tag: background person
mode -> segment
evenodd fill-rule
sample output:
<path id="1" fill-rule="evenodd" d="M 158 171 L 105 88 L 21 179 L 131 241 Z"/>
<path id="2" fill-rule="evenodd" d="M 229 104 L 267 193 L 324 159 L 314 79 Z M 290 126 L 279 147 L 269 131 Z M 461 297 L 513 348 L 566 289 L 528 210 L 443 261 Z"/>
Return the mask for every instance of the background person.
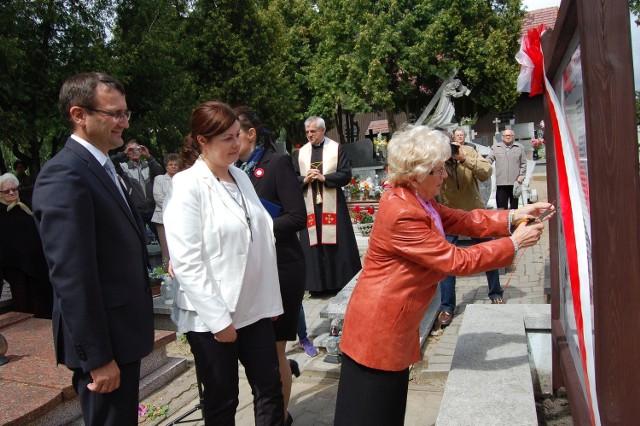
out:
<path id="1" fill-rule="evenodd" d="M 483 182 L 490 179 L 492 172 L 491 164 L 479 154 L 473 147 L 464 144 L 466 133 L 459 128 L 454 131 L 452 144 L 458 147 L 458 154 L 454 153 L 444 164 L 448 175 L 444 180 L 440 194 L 440 203 L 448 207 L 468 211 L 485 208 L 485 204 L 480 193 L 478 182 Z M 448 275 L 444 280 L 440 282 L 441 296 L 440 312 L 438 316 L 438 322 L 444 326 L 449 325 L 452 320 L 456 305 L 456 295 L 455 291 L 456 279 L 455 275 Z M 494 304 L 503 304 L 503 291 L 500 284 L 499 271 L 494 269 L 486 272 L 488 287 L 488 296 Z M 458 245 L 459 236 L 446 234 L 447 241 L 454 245 Z M 487 241 L 487 239 L 477 238 L 471 238 L 471 244 Z"/>
<path id="2" fill-rule="evenodd" d="M 155 224 L 152 220 L 156 205 L 154 200 L 153 191 L 154 180 L 158 176 L 163 174 L 163 168 L 150 153 L 147 147 L 139 144 L 134 140 L 130 140 L 125 146 L 124 152 L 120 152 L 112 156 L 111 159 L 115 165 L 117 173 L 121 176 L 126 186 L 127 191 L 144 222 L 151 230 L 158 240 L 158 235 Z"/>
<path id="3" fill-rule="evenodd" d="M 307 333 L 307 328 L 306 323 L 305 312 L 303 306 L 301 305 L 300 309 L 298 325 L 296 334 L 297 334 L 299 341 L 300 348 L 302 348 L 307 356 L 313 358 L 318 355 L 318 350 L 309 339 Z"/>
<path id="4" fill-rule="evenodd" d="M 325 137 L 325 123 L 322 118 L 313 116 L 305 120 L 305 129 L 308 141 L 298 152 L 297 164 L 299 173 L 298 181 L 302 187 L 305 202 L 307 218 L 307 230 L 300 231 L 300 238 L 305 256 L 307 269 L 306 276 L 306 288 L 312 295 L 327 292 L 335 293 L 344 287 L 361 268 L 359 253 L 345 197 L 341 188 L 351 181 L 351 168 L 341 145 L 337 142 Z"/>
<path id="5" fill-rule="evenodd" d="M 179 332 L 186 334 L 204 390 L 203 412 L 206 425 L 233 425 L 238 402 L 238 360 L 242 362 L 254 396 L 255 423 L 259 425 L 275 425 L 284 423 L 284 405 L 272 319 L 283 313 L 279 287 L 273 221 L 262 205 L 247 175 L 233 165 L 238 159 L 240 148 L 240 125 L 234 110 L 222 102 L 208 101 L 197 107 L 191 116 L 190 131 L 183 146 L 183 160 L 187 169 L 173 176 L 171 191 L 166 203 L 163 218 L 175 281 L 174 308 L 172 317 Z"/>
<path id="6" fill-rule="evenodd" d="M 72 133 L 62 150 L 46 163 L 38 177 L 34 191 L 34 214 L 49 267 L 49 275 L 54 289 L 53 332 L 57 361 L 64 364 L 73 371 L 72 385 L 78 394 L 85 425 L 137 425 L 138 394 L 141 359 L 152 351 L 154 340 L 153 307 L 147 269 L 146 236 L 141 218 L 120 185 L 107 152 L 123 145 L 122 133 L 129 125 L 130 112 L 127 108 L 124 87 L 117 79 L 102 73 L 82 73 L 65 80 L 59 95 L 60 110 Z"/>
<path id="7" fill-rule="evenodd" d="M 539 240 L 544 224 L 520 225 L 509 238 L 509 225 L 549 207 L 548 203 L 537 203 L 515 211 L 474 210 L 469 212 L 447 208 L 435 200 L 447 175 L 444 163 L 451 155 L 449 141 L 444 135 L 425 126 L 410 126 L 405 130 L 394 134 L 388 146 L 389 183 L 395 186 L 383 195 L 371 235 L 364 267 L 347 308 L 341 342 L 343 357 L 336 406 L 335 425 L 403 425 L 409 376 L 409 366 L 420 359 L 419 324 L 436 291 L 438 282 L 448 275 L 468 275 L 508 265 L 512 262 L 517 250 L 534 245 Z M 465 248 L 456 247 L 445 240 L 445 233 L 481 237 L 504 237 Z"/>
<path id="8" fill-rule="evenodd" d="M 492 147 L 492 152 L 486 157 L 489 162 L 494 163 L 494 167 L 496 178 L 496 204 L 498 209 L 505 209 L 509 208 L 514 209 L 518 209 L 518 198 L 513 195 L 514 186 L 514 182 L 523 183 L 526 175 L 527 164 L 525 151 L 523 145 L 514 141 L 514 133 L 512 129 L 507 129 L 502 132 L 502 142 L 495 143 Z"/>
<path id="9" fill-rule="evenodd" d="M 15 175 L 19 182 L 19 188 L 21 191 L 21 199 L 26 205 L 31 206 L 33 187 L 33 180 L 31 176 L 27 174 L 27 167 L 25 163 L 20 160 L 16 160 L 13 164 L 13 168 Z"/>
<path id="10" fill-rule="evenodd" d="M 47 266 L 42 247 L 42 243 L 31 211 L 27 205 L 21 202 L 20 197 L 19 180 L 11 172 L 0 176 L 0 233 L 0 255 L 2 272 L 0 276 L 4 276 L 10 285 L 14 311 L 32 313 L 38 318 L 51 319 L 53 299 L 53 291 L 49 279 Z"/>
<path id="11" fill-rule="evenodd" d="M 297 233 L 306 227 L 306 215 L 304 202 L 291 157 L 276 153 L 271 134 L 252 110 L 247 107 L 235 108 L 240 124 L 240 140 L 239 167 L 247 174 L 259 198 L 277 207 L 272 213 L 273 221 L 273 231 L 275 235 L 279 282 L 284 312 L 273 324 L 277 348 L 284 401 L 286 424 L 291 424 L 294 420 L 287 411 L 292 385 L 292 372 L 286 354 L 286 342 L 296 340 L 296 332 L 304 291 L 305 261 Z"/>
<path id="12" fill-rule="evenodd" d="M 151 220 L 155 225 L 161 250 L 162 258 L 162 265 L 166 272 L 168 268 L 169 257 L 164 226 L 162 220 L 162 213 L 165 196 L 171 185 L 171 178 L 180 170 L 181 164 L 181 160 L 178 154 L 172 153 L 165 156 L 165 165 L 166 173 L 155 178 L 153 186 L 153 197 L 156 205 L 154 213 Z"/>

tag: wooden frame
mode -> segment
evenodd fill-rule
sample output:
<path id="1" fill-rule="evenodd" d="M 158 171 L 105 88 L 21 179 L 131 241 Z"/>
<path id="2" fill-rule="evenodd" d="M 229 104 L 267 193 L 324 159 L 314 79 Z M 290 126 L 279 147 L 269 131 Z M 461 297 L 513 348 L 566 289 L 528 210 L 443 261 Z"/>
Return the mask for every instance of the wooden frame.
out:
<path id="1" fill-rule="evenodd" d="M 543 38 L 547 76 L 552 83 L 562 71 L 560 67 L 573 38 L 578 35 L 581 52 L 588 162 L 587 166 L 591 216 L 595 373 L 601 424 L 635 424 L 640 416 L 636 387 L 640 379 L 638 363 L 640 346 L 640 188 L 629 12 L 627 0 L 562 0 L 554 31 Z M 575 424 L 590 424 L 590 419 L 587 402 L 572 357 L 568 352 L 566 330 L 560 319 L 560 288 L 557 226 L 550 226 L 553 354 L 553 387 L 566 386 Z M 548 132 L 547 169 L 549 200 L 557 196 L 556 158 L 552 132 Z M 545 121 L 549 124 L 549 108 L 545 102 Z"/>

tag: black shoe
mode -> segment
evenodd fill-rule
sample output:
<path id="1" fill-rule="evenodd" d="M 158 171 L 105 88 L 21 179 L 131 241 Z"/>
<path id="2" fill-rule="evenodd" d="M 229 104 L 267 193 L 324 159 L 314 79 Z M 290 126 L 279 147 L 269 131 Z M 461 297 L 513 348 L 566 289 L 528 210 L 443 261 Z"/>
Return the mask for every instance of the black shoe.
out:
<path id="1" fill-rule="evenodd" d="M 286 421 L 285 422 L 285 426 L 290 426 L 292 425 L 294 421 L 292 415 L 287 411 L 288 416 Z"/>
<path id="2" fill-rule="evenodd" d="M 301 373 L 297 361 L 296 361 L 292 359 L 288 359 L 288 360 L 292 374 L 296 377 L 299 377 Z"/>

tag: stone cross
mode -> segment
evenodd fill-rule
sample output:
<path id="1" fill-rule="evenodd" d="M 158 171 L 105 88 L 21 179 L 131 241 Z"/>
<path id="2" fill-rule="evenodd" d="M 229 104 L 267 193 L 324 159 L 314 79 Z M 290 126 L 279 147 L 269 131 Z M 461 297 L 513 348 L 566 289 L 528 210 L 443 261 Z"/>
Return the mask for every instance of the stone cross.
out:
<path id="1" fill-rule="evenodd" d="M 495 125 L 496 129 L 495 133 L 496 135 L 499 134 L 499 128 L 498 126 L 501 121 L 497 118 L 496 117 L 493 121 L 493 122 Z"/>

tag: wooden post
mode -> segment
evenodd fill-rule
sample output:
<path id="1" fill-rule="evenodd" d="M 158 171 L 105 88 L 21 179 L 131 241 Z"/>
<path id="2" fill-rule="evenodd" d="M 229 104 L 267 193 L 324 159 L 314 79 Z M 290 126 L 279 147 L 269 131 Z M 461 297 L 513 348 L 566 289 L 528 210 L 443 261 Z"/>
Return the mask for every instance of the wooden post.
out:
<path id="1" fill-rule="evenodd" d="M 640 351 L 640 264 L 637 260 L 640 252 L 640 181 L 638 170 L 638 155 L 628 1 L 610 0 L 605 3 L 591 0 L 563 0 L 550 41 L 545 43 L 545 60 L 547 76 L 556 89 L 562 91 L 568 59 L 577 46 L 580 51 L 579 61 L 582 75 L 584 128 L 586 139 L 586 168 L 591 234 L 591 296 L 593 311 L 595 376 L 599 417 L 596 422 L 605 425 L 621 425 L 636 424 L 640 415 L 640 407 L 636 390 L 640 377 L 638 362 Z M 564 383 L 568 392 L 575 424 L 590 424 L 590 419 L 583 387 L 578 377 L 583 367 L 574 363 L 576 353 L 561 314 L 562 309 L 572 309 L 562 297 L 567 278 L 558 275 L 564 259 L 558 251 L 562 237 L 559 233 L 560 226 L 550 228 L 552 287 L 552 321 L 554 373 L 554 386 Z M 547 148 L 548 191 L 550 199 L 557 193 L 556 162 L 557 154 L 553 148 L 553 135 Z"/>

